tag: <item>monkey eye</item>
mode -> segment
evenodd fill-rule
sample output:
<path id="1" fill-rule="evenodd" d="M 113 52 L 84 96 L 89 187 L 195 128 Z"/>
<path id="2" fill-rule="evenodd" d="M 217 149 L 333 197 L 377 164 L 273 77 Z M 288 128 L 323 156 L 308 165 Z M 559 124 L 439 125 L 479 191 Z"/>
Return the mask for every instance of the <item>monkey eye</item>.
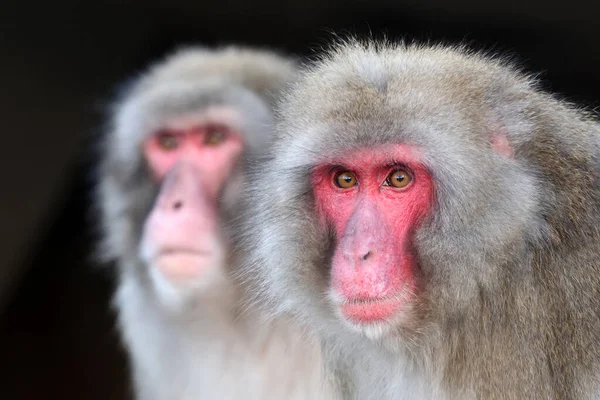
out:
<path id="1" fill-rule="evenodd" d="M 178 138 L 175 134 L 168 132 L 161 132 L 157 137 L 157 142 L 160 148 L 165 151 L 171 151 L 175 149 L 179 146 L 179 142 Z"/>
<path id="2" fill-rule="evenodd" d="M 340 171 L 335 174 L 333 181 L 334 180 L 335 185 L 343 189 L 347 189 L 352 187 L 357 184 L 357 177 L 353 172 L 349 171 Z"/>
<path id="3" fill-rule="evenodd" d="M 385 185 L 391 186 L 397 188 L 403 188 L 410 184 L 412 177 L 406 170 L 398 168 L 391 172 L 386 179 Z"/>
<path id="4" fill-rule="evenodd" d="M 226 136 L 225 128 L 221 127 L 210 127 L 207 131 L 205 138 L 205 144 L 211 146 L 217 146 L 221 144 L 225 140 Z"/>

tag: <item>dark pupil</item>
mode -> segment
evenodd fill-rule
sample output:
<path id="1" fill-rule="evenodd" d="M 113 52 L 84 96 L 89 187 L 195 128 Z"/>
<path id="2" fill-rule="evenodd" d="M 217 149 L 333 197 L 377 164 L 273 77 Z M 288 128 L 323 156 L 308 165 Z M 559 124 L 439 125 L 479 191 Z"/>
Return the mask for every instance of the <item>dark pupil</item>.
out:
<path id="1" fill-rule="evenodd" d="M 347 183 L 351 183 L 353 178 L 351 176 L 347 175 L 345 175 L 344 177 L 343 175 L 343 180 Z"/>
<path id="2" fill-rule="evenodd" d="M 171 136 L 163 136 L 161 141 L 164 147 L 174 147 L 176 142 L 175 143 L 175 139 Z"/>
<path id="3" fill-rule="evenodd" d="M 402 174 L 397 174 L 395 177 L 395 178 L 398 182 L 402 182 L 405 178 L 406 177 Z"/>

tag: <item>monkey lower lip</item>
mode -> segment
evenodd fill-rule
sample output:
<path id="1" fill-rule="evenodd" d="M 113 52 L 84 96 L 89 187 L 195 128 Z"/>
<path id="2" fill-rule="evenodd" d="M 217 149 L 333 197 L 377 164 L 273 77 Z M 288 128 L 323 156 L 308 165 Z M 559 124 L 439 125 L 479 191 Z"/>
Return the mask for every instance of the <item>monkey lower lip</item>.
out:
<path id="1" fill-rule="evenodd" d="M 170 280 L 177 281 L 193 279 L 198 277 L 206 268 L 207 264 L 207 259 L 211 253 L 187 249 L 172 249 L 174 250 L 163 251 L 156 255 L 154 265 Z"/>
<path id="2" fill-rule="evenodd" d="M 166 265 L 190 264 L 190 263 L 194 264 L 202 260 L 210 257 L 211 253 L 207 251 L 188 249 L 164 249 L 157 253 L 153 258 L 153 262 L 157 265 L 165 266 Z"/>
<path id="3" fill-rule="evenodd" d="M 371 299 L 351 300 L 347 301 L 342 304 L 341 307 L 342 314 L 349 320 L 356 323 L 370 323 L 384 321 L 394 316 L 401 307 L 402 303 L 402 300 L 397 298 L 369 298 Z"/>
<path id="4" fill-rule="evenodd" d="M 208 251 L 191 249 L 182 248 L 180 249 L 166 249 L 159 252 L 155 257 L 158 258 L 168 256 L 180 255 L 199 256 L 207 256 L 211 254 Z"/>

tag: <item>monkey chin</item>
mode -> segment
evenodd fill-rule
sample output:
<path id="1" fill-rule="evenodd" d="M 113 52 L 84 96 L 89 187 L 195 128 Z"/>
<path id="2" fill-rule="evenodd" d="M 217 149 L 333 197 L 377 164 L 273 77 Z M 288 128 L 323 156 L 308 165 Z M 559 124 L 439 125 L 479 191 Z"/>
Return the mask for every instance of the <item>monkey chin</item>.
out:
<path id="1" fill-rule="evenodd" d="M 337 317 L 342 321 L 345 326 L 371 340 L 381 340 L 396 331 L 396 327 L 404 325 L 410 317 L 411 303 L 407 290 L 401 290 L 398 294 L 381 298 L 351 300 L 347 299 L 332 291 L 330 297 L 333 302 Z"/>
<path id="2" fill-rule="evenodd" d="M 146 261 L 149 268 L 149 273 L 152 285 L 158 297 L 158 301 L 167 309 L 174 311 L 179 311 L 184 307 L 188 307 L 202 300 L 221 295 L 227 286 L 227 280 L 223 272 L 224 259 L 221 252 L 217 251 L 212 252 L 182 249 L 160 251 Z"/>

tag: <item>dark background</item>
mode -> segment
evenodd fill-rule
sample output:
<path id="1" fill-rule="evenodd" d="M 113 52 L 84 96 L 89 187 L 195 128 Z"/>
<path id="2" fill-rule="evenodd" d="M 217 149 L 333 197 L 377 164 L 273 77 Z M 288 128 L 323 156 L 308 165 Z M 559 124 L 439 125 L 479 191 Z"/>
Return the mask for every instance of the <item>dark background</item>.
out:
<path id="1" fill-rule="evenodd" d="M 547 88 L 591 108 L 597 107 L 600 90 L 600 27 L 594 2 L 564 2 L 559 8 L 546 0 L 488 2 L 477 0 L 439 1 L 435 0 L 303 1 L 279 1 L 221 0 L 213 2 L 173 0 L 107 1 L 100 5 L 82 1 L 24 2 L 0 5 L 0 279 L 0 399 L 120 399 L 128 397 L 127 368 L 113 324 L 113 316 L 108 303 L 112 283 L 110 269 L 95 266 L 90 259 L 93 238 L 88 227 L 91 179 L 89 145 L 102 130 L 103 109 L 113 96 L 117 84 L 180 43 L 218 44 L 233 41 L 245 44 L 272 46 L 301 55 L 312 55 L 311 49 L 326 44 L 331 32 L 368 34 L 451 42 L 466 41 L 475 47 L 513 53 L 530 71 L 541 72 Z"/>

